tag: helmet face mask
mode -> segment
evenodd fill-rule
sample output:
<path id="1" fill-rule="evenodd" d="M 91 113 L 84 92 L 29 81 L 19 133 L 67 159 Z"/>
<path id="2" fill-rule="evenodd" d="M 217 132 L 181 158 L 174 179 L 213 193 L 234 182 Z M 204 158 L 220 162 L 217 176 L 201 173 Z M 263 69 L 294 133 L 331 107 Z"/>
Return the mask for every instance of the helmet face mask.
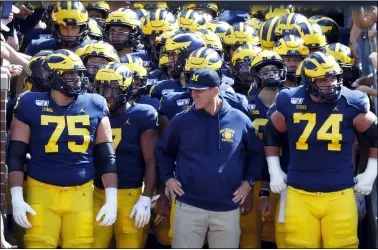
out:
<path id="1" fill-rule="evenodd" d="M 281 67 L 278 65 L 270 64 L 266 64 L 266 65 L 260 68 L 255 75 L 255 79 L 258 85 L 263 88 L 266 87 L 279 87 L 286 79 L 286 69 Z"/>
<path id="2" fill-rule="evenodd" d="M 127 48 L 133 47 L 133 42 L 136 38 L 135 34 L 131 31 L 131 27 L 119 25 L 113 25 L 108 28 L 110 29 L 105 32 L 106 40 L 118 51 Z"/>
<path id="3" fill-rule="evenodd" d="M 163 70 L 165 75 L 170 79 L 179 79 L 182 71 L 184 67 L 185 66 L 181 64 L 179 59 L 182 55 L 183 51 L 179 50 L 175 51 L 166 51 L 162 52 L 162 55 L 168 57 L 168 62 L 163 64 Z"/>
<path id="4" fill-rule="evenodd" d="M 250 60 L 246 60 L 242 61 L 238 60 L 232 68 L 232 71 L 234 76 L 237 81 L 235 81 L 235 84 L 250 85 L 253 81 L 253 76 L 251 73 Z"/>
<path id="5" fill-rule="evenodd" d="M 53 71 L 51 75 L 52 78 L 52 82 L 51 89 L 60 91 L 63 94 L 69 97 L 75 97 L 80 94 L 82 94 L 86 92 L 86 88 L 88 84 L 88 79 L 85 75 L 85 69 L 81 69 L 79 70 L 75 70 Z"/>
<path id="6" fill-rule="evenodd" d="M 305 56 L 285 56 L 283 55 L 281 56 L 285 62 L 287 66 L 287 73 L 286 80 L 291 82 L 296 83 L 296 72 L 301 62 L 303 61 L 304 57 Z"/>
<path id="7" fill-rule="evenodd" d="M 339 75 L 331 76 L 317 79 L 308 86 L 313 96 L 318 97 L 323 101 L 326 102 L 334 102 L 338 100 L 340 98 L 341 94 L 342 79 L 342 75 L 341 74 Z"/>
<path id="8" fill-rule="evenodd" d="M 71 26 L 55 25 L 55 29 L 56 29 L 55 33 L 58 38 L 59 43 L 68 48 L 74 48 L 80 45 L 80 43 L 84 41 L 84 39 L 89 33 L 88 29 L 88 25 L 81 25 L 75 26 L 73 25 Z M 71 30 L 77 27 L 79 27 L 79 32 L 75 35 L 68 35 L 62 33 L 75 33 L 69 30 Z"/>

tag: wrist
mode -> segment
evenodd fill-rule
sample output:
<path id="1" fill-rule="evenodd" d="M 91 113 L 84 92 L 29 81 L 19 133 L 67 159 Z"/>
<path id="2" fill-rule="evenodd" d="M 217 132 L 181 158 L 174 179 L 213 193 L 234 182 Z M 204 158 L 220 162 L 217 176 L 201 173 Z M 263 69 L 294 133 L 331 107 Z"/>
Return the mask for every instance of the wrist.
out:
<path id="1" fill-rule="evenodd" d="M 20 186 L 16 186 L 10 189 L 12 199 L 12 203 L 14 201 L 21 201 L 25 200 L 23 198 L 23 188 Z"/>
<path id="2" fill-rule="evenodd" d="M 270 191 L 267 189 L 261 189 L 259 193 L 259 198 L 263 198 L 264 197 L 269 198 L 270 196 Z"/>
<path id="3" fill-rule="evenodd" d="M 107 187 L 109 188 L 105 188 L 106 200 L 107 204 L 109 202 L 113 202 L 113 201 L 117 202 L 117 188 L 111 187 Z"/>

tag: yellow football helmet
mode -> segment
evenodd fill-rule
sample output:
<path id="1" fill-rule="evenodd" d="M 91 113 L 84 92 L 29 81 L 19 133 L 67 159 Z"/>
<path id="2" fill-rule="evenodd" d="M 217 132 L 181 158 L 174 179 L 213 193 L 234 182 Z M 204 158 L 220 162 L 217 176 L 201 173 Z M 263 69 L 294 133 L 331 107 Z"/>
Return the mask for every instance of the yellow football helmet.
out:
<path id="1" fill-rule="evenodd" d="M 137 10 L 138 9 L 143 9 L 152 11 L 158 9 L 163 9 L 168 10 L 168 6 L 166 2 L 135 2 L 133 5 L 133 9 Z"/>
<path id="2" fill-rule="evenodd" d="M 256 18 L 250 18 L 252 19 L 248 19 L 248 20 L 244 22 L 246 23 L 252 27 L 253 27 L 258 33 L 264 21 L 262 19 Z"/>
<path id="3" fill-rule="evenodd" d="M 110 12 L 110 8 L 108 3 L 105 1 L 92 1 L 90 2 L 83 2 L 84 5 L 89 13 L 89 17 L 93 18 L 98 24 L 101 28 L 105 28 L 105 21 L 107 18 Z M 101 13 L 101 17 L 94 13 L 92 12 L 99 12 Z"/>
<path id="4" fill-rule="evenodd" d="M 156 37 L 154 45 L 151 49 L 152 58 L 151 56 L 152 63 L 156 64 L 159 60 L 161 56 L 160 54 L 161 52 L 164 48 L 167 40 L 172 37 L 176 34 L 180 32 L 178 29 L 176 30 L 171 30 L 163 32 L 162 34 L 157 37 Z"/>
<path id="5" fill-rule="evenodd" d="M 97 93 L 101 95 L 107 99 L 107 102 L 111 98 L 115 99 L 116 101 L 114 105 L 110 105 L 108 102 L 109 110 L 112 113 L 127 102 L 131 98 L 133 86 L 133 75 L 130 69 L 125 65 L 120 63 L 110 62 L 103 68 L 99 69 L 96 75 L 95 80 L 95 88 Z"/>
<path id="6" fill-rule="evenodd" d="M 222 43 L 219 37 L 212 31 L 208 29 L 204 29 L 206 30 L 200 30 L 195 33 L 197 33 L 204 39 L 206 43 L 206 47 L 210 48 L 216 51 L 222 58 L 223 54 L 223 48 Z"/>
<path id="7" fill-rule="evenodd" d="M 291 35 L 288 35 L 278 40 L 273 49 L 273 51 L 280 55 L 286 63 L 288 68 L 287 76 L 287 80 L 292 81 L 290 82 L 296 83 L 296 78 L 295 74 L 298 67 L 305 57 L 309 54 L 309 50 L 302 39 L 299 37 Z"/>
<path id="8" fill-rule="evenodd" d="M 303 62 L 302 76 L 302 80 L 306 87 L 307 92 L 315 97 L 319 97 L 322 101 L 329 102 L 334 102 L 339 99 L 341 95 L 342 79 L 342 69 L 334 58 L 333 56 L 320 52 L 316 52 L 309 55 Z M 329 77 L 336 77 L 336 83 L 328 86 L 318 86 L 315 81 L 318 79 L 328 78 Z"/>
<path id="9" fill-rule="evenodd" d="M 327 45 L 326 38 L 323 32 L 318 24 L 309 22 L 302 22 L 304 23 L 295 24 L 292 30 L 291 34 L 297 36 L 301 37 L 305 42 L 306 46 L 310 49 L 310 52 L 318 51 L 322 51 L 325 52 L 325 46 Z"/>
<path id="10" fill-rule="evenodd" d="M 59 1 L 52 11 L 53 34 L 57 37 L 59 43 L 63 45 L 63 47 L 72 48 L 79 46 L 82 41 L 84 40 L 88 33 L 88 23 L 89 19 L 87 10 L 82 4 L 81 2 L 75 1 Z M 79 26 L 80 30 L 79 34 L 75 36 L 65 36 L 61 35 L 59 29 L 59 25 L 62 25 L 63 27 L 70 26 Z"/>
<path id="11" fill-rule="evenodd" d="M 327 39 L 327 42 L 330 43 L 337 43 L 339 40 L 339 27 L 337 23 L 332 19 L 328 17 L 319 15 L 315 15 L 317 16 L 313 16 L 307 20 L 309 20 L 311 22 L 318 24 L 322 30 Z"/>
<path id="12" fill-rule="evenodd" d="M 349 88 L 351 88 L 352 83 L 357 79 L 358 79 L 353 72 L 354 59 L 350 49 L 349 47 L 344 45 L 340 43 L 334 43 L 326 46 L 326 53 L 329 55 L 333 56 L 339 64 L 343 71 L 343 85 Z"/>
<path id="13" fill-rule="evenodd" d="M 206 23 L 206 19 L 196 11 L 189 9 L 191 10 L 184 10 L 180 12 L 177 16 L 177 20 L 179 27 L 180 30 L 194 32 L 201 29 L 206 29 L 207 27 Z"/>
<path id="14" fill-rule="evenodd" d="M 206 48 L 202 47 L 193 51 L 189 56 L 186 61 L 184 70 L 185 74 L 186 82 L 188 82 L 191 78 L 192 73 L 197 69 L 209 68 L 217 72 L 218 73 L 220 78 L 222 78 L 222 69 L 223 61 L 219 54 L 214 50 L 210 48 Z"/>
<path id="15" fill-rule="evenodd" d="M 158 36 L 164 32 L 167 31 L 172 30 L 176 30 L 178 29 L 178 25 L 174 16 L 172 13 L 164 9 L 157 9 L 153 11 L 144 19 L 144 20 L 142 24 L 142 34 L 145 36 Z"/>
<path id="16" fill-rule="evenodd" d="M 123 63 L 123 64 L 127 66 L 132 72 L 134 77 L 134 84 L 132 92 L 133 92 L 132 95 L 131 99 L 134 100 L 140 97 L 141 96 L 146 95 L 148 94 L 147 87 L 147 70 L 143 65 L 143 60 L 139 57 L 135 55 L 128 54 L 124 56 Z"/>
<path id="17" fill-rule="evenodd" d="M 288 5 L 271 5 L 268 10 L 266 14 L 265 15 L 265 19 L 268 19 L 274 17 L 281 17 L 287 14 L 293 13 L 294 11 L 294 6 L 290 4 Z"/>
<path id="18" fill-rule="evenodd" d="M 208 23 L 208 28 L 214 32 L 220 39 L 224 39 L 224 36 L 229 28 L 231 27 L 227 22 L 219 21 L 214 21 L 216 22 Z"/>
<path id="19" fill-rule="evenodd" d="M 195 3 L 190 3 L 184 6 L 184 10 L 194 10 L 198 12 L 198 13 L 202 15 L 205 14 L 210 14 L 212 18 L 213 19 L 217 18 L 219 14 L 219 10 L 217 5 L 216 3 L 202 2 L 199 2 Z M 205 15 L 205 19 L 207 19 Z"/>
<path id="20" fill-rule="evenodd" d="M 265 19 L 265 16 L 269 9 L 270 8 L 265 5 L 253 4 L 250 8 L 250 13 L 249 13 L 251 18 L 254 18 Z"/>
<path id="21" fill-rule="evenodd" d="M 140 28 L 141 24 L 135 12 L 131 10 L 125 11 L 122 8 L 116 11 L 111 12 L 106 21 L 105 28 L 105 38 L 104 40 L 112 44 L 114 48 L 118 51 L 127 48 L 133 47 L 134 43 L 139 40 L 139 36 Z M 124 32 L 118 31 L 111 31 L 112 26 L 122 26 L 129 27 L 130 32 L 122 31 Z M 126 38 L 122 41 L 117 39 L 115 39 L 120 37 Z"/>
<path id="22" fill-rule="evenodd" d="M 274 17 L 265 21 L 262 25 L 259 31 L 259 37 L 261 44 L 261 48 L 264 50 L 271 50 L 274 46 L 274 45 L 277 40 L 277 39 L 274 32 L 278 24 L 280 18 L 278 17 Z"/>
<path id="23" fill-rule="evenodd" d="M 184 68 L 186 60 L 193 51 L 202 47 L 206 47 L 206 43 L 200 35 L 193 33 L 189 33 L 185 32 L 183 33 L 179 33 L 175 35 L 167 40 L 163 50 L 162 54 L 172 58 L 173 54 L 178 55 L 173 63 L 169 61 L 166 66 L 167 71 L 163 73 L 169 78 L 178 79 L 180 76 Z"/>
<path id="24" fill-rule="evenodd" d="M 47 50 L 42 50 L 36 54 L 29 60 L 27 72 L 23 91 L 31 90 L 34 91 L 34 90 L 40 92 L 47 92 L 50 90 L 50 86 L 48 85 L 46 80 L 49 74 L 42 65 L 43 62 L 45 58 L 54 52 Z"/>
<path id="25" fill-rule="evenodd" d="M 232 57 L 231 61 L 231 65 L 232 73 L 234 77 L 235 81 L 235 83 L 249 86 L 253 80 L 252 74 L 251 73 L 251 69 L 250 65 L 253 60 L 262 50 L 259 46 L 254 45 L 250 44 L 244 44 L 235 51 Z"/>
<path id="26" fill-rule="evenodd" d="M 82 93 L 86 92 L 86 87 L 88 83 L 88 80 L 85 76 L 86 69 L 81 59 L 73 52 L 68 50 L 61 49 L 55 51 L 47 56 L 42 63 L 43 71 L 47 72 L 48 76 L 46 82 L 50 86 L 52 90 L 56 90 L 69 97 L 74 97 Z M 71 78 L 66 77 L 64 73 L 73 74 L 77 74 L 78 78 L 75 77 Z"/>
<path id="27" fill-rule="evenodd" d="M 102 30 L 98 24 L 94 19 L 90 18 L 89 17 L 88 28 L 89 31 L 88 36 L 89 36 L 91 40 L 96 40 L 101 41 L 103 38 Z"/>
<path id="28" fill-rule="evenodd" d="M 307 22 L 307 18 L 304 16 L 300 14 L 296 13 L 289 13 L 291 14 L 287 14 L 280 18 L 280 19 L 275 29 L 275 35 L 277 38 L 278 39 L 284 36 L 289 35 L 290 35 L 291 31 L 295 24 L 298 24 L 303 22 Z"/>
<path id="29" fill-rule="evenodd" d="M 250 64 L 251 68 L 251 72 L 258 87 L 258 88 L 271 87 L 277 87 L 285 82 L 286 78 L 287 68 L 285 63 L 281 56 L 276 53 L 276 52 L 265 50 L 256 55 Z M 274 69 L 270 68 L 269 69 L 265 69 L 266 66 L 274 66 Z"/>

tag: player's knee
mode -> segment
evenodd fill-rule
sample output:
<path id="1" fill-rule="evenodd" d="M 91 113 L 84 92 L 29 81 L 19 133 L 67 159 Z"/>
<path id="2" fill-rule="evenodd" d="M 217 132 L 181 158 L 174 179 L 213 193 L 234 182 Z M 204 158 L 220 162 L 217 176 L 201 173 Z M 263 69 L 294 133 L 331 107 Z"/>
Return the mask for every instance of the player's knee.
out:
<path id="1" fill-rule="evenodd" d="M 93 238 L 81 238 L 83 239 L 78 239 L 66 242 L 63 241 L 62 244 L 62 248 L 66 248 L 64 249 L 70 248 L 68 249 L 75 248 L 92 248 L 93 246 Z"/>
<path id="2" fill-rule="evenodd" d="M 27 234 L 24 238 L 24 242 L 25 246 L 27 249 L 32 248 L 56 248 L 58 243 L 59 242 L 55 239 L 49 237 L 37 236 L 27 236 Z"/>
<path id="3" fill-rule="evenodd" d="M 116 246 L 118 249 L 121 248 L 143 248 L 142 243 L 143 243 L 144 235 L 143 233 L 139 233 L 135 234 L 116 234 Z"/>

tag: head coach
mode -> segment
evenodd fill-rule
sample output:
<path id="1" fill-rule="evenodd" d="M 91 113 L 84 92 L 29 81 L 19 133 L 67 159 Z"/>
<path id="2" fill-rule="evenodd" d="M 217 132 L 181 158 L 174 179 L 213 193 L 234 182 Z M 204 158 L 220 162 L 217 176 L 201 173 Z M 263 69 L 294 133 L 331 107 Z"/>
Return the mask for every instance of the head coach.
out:
<path id="1" fill-rule="evenodd" d="M 219 94 L 219 87 L 221 83 L 219 76 L 213 69 L 199 69 L 194 72 L 187 87 L 191 92 L 194 102 L 193 107 L 176 115 L 171 121 L 158 146 L 157 156 L 160 178 L 166 185 L 171 195 L 176 196 L 172 248 L 202 248 L 206 235 L 207 235 L 210 248 L 239 248 L 240 227 L 239 223 L 240 217 L 239 207 L 244 201 L 246 196 L 252 189 L 255 181 L 259 179 L 264 161 L 263 146 L 249 118 L 240 111 L 230 106 Z"/>

